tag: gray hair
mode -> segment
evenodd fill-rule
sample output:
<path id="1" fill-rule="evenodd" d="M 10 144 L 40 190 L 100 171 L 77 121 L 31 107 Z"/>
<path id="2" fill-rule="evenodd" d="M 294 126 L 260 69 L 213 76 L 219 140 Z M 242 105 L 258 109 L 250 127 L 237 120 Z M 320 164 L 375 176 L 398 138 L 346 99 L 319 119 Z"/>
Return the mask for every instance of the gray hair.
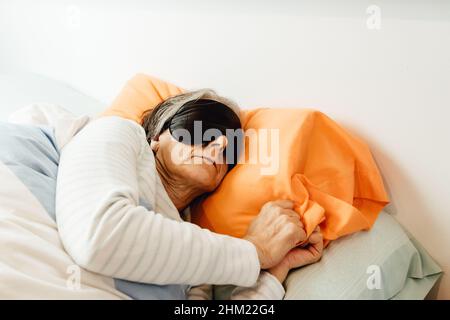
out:
<path id="1" fill-rule="evenodd" d="M 236 103 L 228 99 L 218 95 L 213 89 L 202 89 L 200 90 L 192 91 L 171 97 L 163 101 L 154 108 L 144 112 L 141 124 L 145 130 L 148 143 L 149 142 L 158 137 L 162 132 L 165 123 L 171 119 L 178 111 L 182 106 L 189 102 L 201 99 L 208 99 L 216 101 L 225 105 L 235 112 L 240 120 L 240 109 Z"/>

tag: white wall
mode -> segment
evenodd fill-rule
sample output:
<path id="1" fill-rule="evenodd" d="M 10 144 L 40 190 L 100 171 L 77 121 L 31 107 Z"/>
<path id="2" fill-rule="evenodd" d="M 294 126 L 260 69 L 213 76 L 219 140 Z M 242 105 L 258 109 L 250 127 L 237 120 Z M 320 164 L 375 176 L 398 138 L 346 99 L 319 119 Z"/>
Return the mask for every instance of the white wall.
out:
<path id="1" fill-rule="evenodd" d="M 326 112 L 368 141 L 384 175 L 393 201 L 388 209 L 427 249 L 446 271 L 450 272 L 450 30 L 450 1 L 309 1 L 237 1 L 159 1 L 104 1 L 0 0 L 0 68 L 4 70 L 28 70 L 63 80 L 105 102 L 111 101 L 127 78 L 137 72 L 144 72 L 158 76 L 189 88 L 212 87 L 247 107 L 264 105 L 269 106 L 314 107 Z M 375 4 L 381 9 L 381 30 L 372 30 L 367 27 L 367 8 Z M 450 276 L 445 276 L 440 287 L 439 298 L 450 298 Z"/>

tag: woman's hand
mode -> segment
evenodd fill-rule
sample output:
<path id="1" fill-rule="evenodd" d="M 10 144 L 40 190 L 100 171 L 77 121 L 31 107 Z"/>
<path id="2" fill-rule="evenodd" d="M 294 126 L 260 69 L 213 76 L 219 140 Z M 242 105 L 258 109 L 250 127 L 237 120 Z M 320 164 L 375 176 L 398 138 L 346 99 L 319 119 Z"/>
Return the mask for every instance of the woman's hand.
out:
<path id="1" fill-rule="evenodd" d="M 280 263 L 287 253 L 300 242 L 306 240 L 306 233 L 298 215 L 293 209 L 293 202 L 289 200 L 279 200 L 266 203 L 262 208 L 259 214 L 252 222 L 248 229 L 247 234 L 244 238 L 254 244 L 257 250 L 260 263 L 262 269 L 270 268 Z"/>
<path id="2" fill-rule="evenodd" d="M 317 227 L 308 240 L 306 247 L 300 247 L 292 249 L 284 258 L 279 264 L 267 270 L 281 282 L 279 283 L 283 283 L 287 276 L 288 272 L 292 269 L 301 267 L 319 261 L 322 256 L 323 250 L 323 237 L 320 231 L 320 227 Z"/>

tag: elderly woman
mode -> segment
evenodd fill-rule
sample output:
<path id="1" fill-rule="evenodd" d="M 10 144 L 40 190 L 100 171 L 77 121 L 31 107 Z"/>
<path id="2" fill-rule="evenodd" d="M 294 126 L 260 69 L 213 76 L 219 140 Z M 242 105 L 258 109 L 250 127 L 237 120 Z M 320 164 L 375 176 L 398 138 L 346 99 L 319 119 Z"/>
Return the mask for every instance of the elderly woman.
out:
<path id="1" fill-rule="evenodd" d="M 233 161 L 223 161 L 231 138 L 227 133 L 241 128 L 238 109 L 235 104 L 209 90 L 201 90 L 169 98 L 145 115 L 142 125 L 117 117 L 105 117 L 93 121 L 81 130 L 62 150 L 57 181 L 56 216 L 60 236 L 67 251 L 79 265 L 91 271 L 115 278 L 138 282 L 157 284 L 231 284 L 247 288 L 238 290 L 235 297 L 280 299 L 285 295 L 281 285 L 289 269 L 317 261 L 322 254 L 322 239 L 319 231 L 310 236 L 308 248 L 295 248 L 298 243 L 307 240 L 303 227 L 289 200 L 279 200 L 264 205 L 243 239 L 216 234 L 185 221 L 189 217 L 184 215 L 193 200 L 217 187 L 236 160 L 236 153 Z M 198 123 L 202 124 L 200 139 L 195 133 Z M 205 140 L 209 128 L 216 134 Z"/>

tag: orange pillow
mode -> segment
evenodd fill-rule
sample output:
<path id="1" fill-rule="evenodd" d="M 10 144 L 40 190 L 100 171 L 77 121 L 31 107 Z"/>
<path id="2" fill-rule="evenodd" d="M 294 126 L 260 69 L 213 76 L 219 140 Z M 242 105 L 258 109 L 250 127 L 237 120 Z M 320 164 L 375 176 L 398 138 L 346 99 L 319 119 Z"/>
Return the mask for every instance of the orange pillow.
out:
<path id="1" fill-rule="evenodd" d="M 244 236 L 251 221 L 259 212 L 262 205 L 268 201 L 279 199 L 292 199 L 295 203 L 295 210 L 299 213 L 309 236 L 319 224 L 326 242 L 357 231 L 369 229 L 375 221 L 378 214 L 389 201 L 380 174 L 368 148 L 363 142 L 351 135 L 324 114 L 310 109 L 265 109 L 247 110 L 243 115 L 243 130 L 256 129 L 277 129 L 279 133 L 279 169 L 275 175 L 261 175 L 261 169 L 265 167 L 261 162 L 254 164 L 248 163 L 238 164 L 224 179 L 216 191 L 192 207 L 192 219 L 194 223 L 219 233 L 240 237 Z M 244 156 L 248 156 L 250 143 L 246 143 Z M 264 139 L 258 131 L 258 139 Z"/>
<path id="2" fill-rule="evenodd" d="M 192 222 L 216 232 L 241 237 L 245 234 L 249 224 L 265 202 L 277 199 L 292 199 L 296 204 L 295 209 L 301 217 L 309 235 L 319 223 L 326 241 L 332 240 L 344 235 L 361 230 L 368 229 L 372 226 L 378 214 L 389 201 L 376 165 L 367 146 L 361 141 L 350 134 L 322 113 L 308 109 L 257 109 L 242 111 L 243 126 L 245 130 L 252 129 L 279 129 L 279 167 L 276 175 L 261 175 L 261 170 L 266 166 L 261 163 L 253 164 L 249 163 L 239 164 L 229 172 L 217 190 L 207 197 L 196 202 L 191 208 Z M 117 115 L 140 122 L 143 112 L 155 106 L 164 99 L 183 92 L 180 88 L 157 79 L 139 73 L 130 80 L 104 115 Z M 248 155 L 250 144 L 246 144 L 242 157 Z M 262 133 L 257 132 L 258 140 Z"/>
<path id="3" fill-rule="evenodd" d="M 127 82 L 125 86 L 110 106 L 101 116 L 118 116 L 141 123 L 142 115 L 145 111 L 153 108 L 164 100 L 170 97 L 185 92 L 176 86 L 156 78 L 141 74 L 137 74 Z"/>

